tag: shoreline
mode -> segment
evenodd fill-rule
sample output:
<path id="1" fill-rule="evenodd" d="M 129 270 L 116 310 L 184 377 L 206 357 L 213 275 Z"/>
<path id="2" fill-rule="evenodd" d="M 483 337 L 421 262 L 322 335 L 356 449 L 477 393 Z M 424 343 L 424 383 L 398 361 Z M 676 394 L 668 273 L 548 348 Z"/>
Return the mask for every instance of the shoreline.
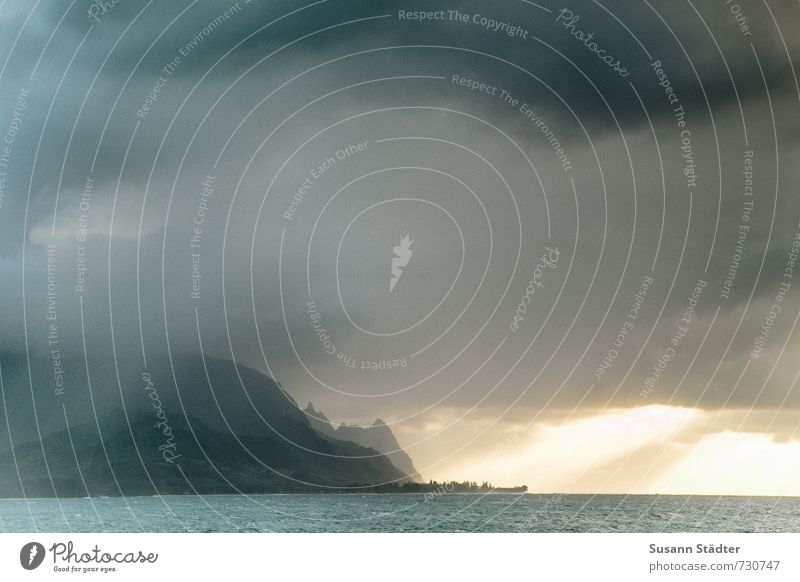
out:
<path id="1" fill-rule="evenodd" d="M 422 491 L 416 492 L 380 492 L 370 491 L 358 492 L 348 491 L 338 492 L 298 492 L 282 493 L 276 492 L 254 493 L 219 493 L 197 494 L 193 493 L 177 494 L 128 495 L 93 496 L 37 497 L 22 498 L 6 497 L 0 497 L 0 503 L 15 501 L 29 502 L 34 501 L 87 500 L 128 499 L 177 498 L 240 497 L 267 496 L 316 496 L 320 495 L 341 496 L 385 496 L 389 495 L 400 496 L 407 496 L 424 495 L 431 492 Z M 795 499 L 800 500 L 800 496 L 761 495 L 719 494 L 644 493 L 567 493 L 551 492 L 547 493 L 539 492 L 486 491 L 482 492 L 450 492 L 446 496 L 457 495 L 468 496 L 503 495 L 553 497 L 658 497 L 705 498 L 739 498 L 744 500 L 757 499 Z"/>

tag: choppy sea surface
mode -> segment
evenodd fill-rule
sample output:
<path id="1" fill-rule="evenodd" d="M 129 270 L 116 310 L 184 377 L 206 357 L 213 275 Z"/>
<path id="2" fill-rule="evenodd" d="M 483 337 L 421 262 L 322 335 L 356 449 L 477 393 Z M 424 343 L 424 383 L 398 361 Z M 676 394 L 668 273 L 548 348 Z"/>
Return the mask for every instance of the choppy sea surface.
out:
<path id="1" fill-rule="evenodd" d="M 422 494 L 312 494 L 308 495 L 242 495 L 61 499 L 0 499 L 0 530 L 9 532 L 295 532 L 706 532 L 800 532 L 800 498 L 617 495 L 449 494 L 427 500 Z"/>

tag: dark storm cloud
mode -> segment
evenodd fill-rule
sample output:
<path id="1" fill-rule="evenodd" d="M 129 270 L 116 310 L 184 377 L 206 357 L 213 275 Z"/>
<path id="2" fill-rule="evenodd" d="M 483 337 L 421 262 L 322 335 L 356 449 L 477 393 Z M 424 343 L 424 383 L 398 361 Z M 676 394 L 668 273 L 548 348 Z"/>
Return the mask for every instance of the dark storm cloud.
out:
<path id="1" fill-rule="evenodd" d="M 4 132 L 19 87 L 30 87 L 31 95 L 13 155 L 7 198 L 0 212 L 0 270 L 13 284 L 4 289 L 2 350 L 25 351 L 21 309 L 22 247 L 28 244 L 25 270 L 31 350 L 42 350 L 47 322 L 42 315 L 45 257 L 59 183 L 58 239 L 61 289 L 71 288 L 77 204 L 89 173 L 93 175 L 91 286 L 83 300 L 93 307 L 87 330 L 90 350 L 108 350 L 109 293 L 122 350 L 138 358 L 139 328 L 135 272 L 140 209 L 149 190 L 139 253 L 144 298 L 143 333 L 156 350 L 164 350 L 167 324 L 174 351 L 198 351 L 193 307 L 186 300 L 186 239 L 202 183 L 223 142 L 246 113 L 283 82 L 327 60 L 386 46 L 429 45 L 467 49 L 391 50 L 343 59 L 303 77 L 256 110 L 232 141 L 219 174 L 213 230 L 204 241 L 205 297 L 214 308 L 202 312 L 208 352 L 231 357 L 222 308 L 222 242 L 229 241 L 224 273 L 234 352 L 250 364 L 261 365 L 249 296 L 249 245 L 258 203 L 277 163 L 265 152 L 250 169 L 231 215 L 228 233 L 222 233 L 234 185 L 261 139 L 294 111 L 320 95 L 366 79 L 412 73 L 447 77 L 442 85 L 423 85 L 411 96 L 388 82 L 344 92 L 289 123 L 275 146 L 284 156 L 324 126 L 365 109 L 420 103 L 482 113 L 507 129 L 547 167 L 552 163 L 546 143 L 527 129 L 519 111 L 446 82 L 454 73 L 498 85 L 539 107 L 571 151 L 580 198 L 581 230 L 574 268 L 561 299 L 562 310 L 548 325 L 536 348 L 508 379 L 514 391 L 499 390 L 488 399 L 501 409 L 523 391 L 583 305 L 582 317 L 522 405 L 542 406 L 563 383 L 556 401 L 567 407 L 581 400 L 592 372 L 608 351 L 632 296 L 655 254 L 655 235 L 661 228 L 661 180 L 648 119 L 627 82 L 635 86 L 654 125 L 665 166 L 668 217 L 655 277 L 659 283 L 628 346 L 634 346 L 584 402 L 588 406 L 642 404 L 641 383 L 665 348 L 685 308 L 687 295 L 699 277 L 710 281 L 690 338 L 650 401 L 666 402 L 679 383 L 719 305 L 714 332 L 671 403 L 715 407 L 725 404 L 777 406 L 784 400 L 787 373 L 779 373 L 763 392 L 746 385 L 729 396 L 783 273 L 800 211 L 800 201 L 785 188 L 798 182 L 798 98 L 791 63 L 797 63 L 800 11 L 786 5 L 772 7 L 790 52 L 789 58 L 769 12 L 762 7 L 746 6 L 750 35 L 744 35 L 724 2 L 694 4 L 712 31 L 713 38 L 689 3 L 651 4 L 635 0 L 609 6 L 625 28 L 594 1 L 569 4 L 580 28 L 624 62 L 632 74 L 621 80 L 555 20 L 560 4 L 550 14 L 523 2 L 459 2 L 452 6 L 388 2 L 320 2 L 257 32 L 265 24 L 304 5 L 294 2 L 240 2 L 235 12 L 209 29 L 235 2 L 151 3 L 120 0 L 95 20 L 86 12 L 95 4 L 82 0 L 67 11 L 67 4 L 51 2 L 38 5 L 13 50 L 11 46 L 31 7 L 22 2 L 7 2 L 0 17 L 1 58 L 9 60 L 0 85 L 0 132 Z M 286 344 L 276 284 L 267 268 L 254 276 L 265 291 L 260 320 L 272 359 L 302 397 L 323 398 L 324 410 L 366 418 L 375 414 L 376 401 L 340 399 L 322 390 L 291 362 L 294 354 Z M 688 197 L 681 196 L 683 163 L 674 118 L 646 54 L 630 33 L 662 64 L 691 124 L 703 188 L 694 196 L 689 237 L 673 292 L 657 320 L 679 261 L 688 213 Z M 742 114 L 756 155 L 757 206 L 731 298 L 723 303 L 717 297 L 732 257 L 742 206 Z M 450 10 L 483 15 L 528 29 L 529 39 L 514 39 L 471 22 L 399 22 L 400 10 Z M 638 189 L 637 239 L 625 280 L 598 337 L 574 375 L 570 370 L 593 336 L 620 280 L 633 228 L 629 153 L 633 157 Z M 478 401 L 515 360 L 517 353 L 456 394 L 453 406 L 468 406 Z M 793 297 L 763 357 L 752 363 L 750 374 L 765 378 L 797 310 Z M 497 150 L 495 133 L 467 122 L 452 132 L 483 153 Z M 325 157 L 321 146 L 284 174 L 277 189 L 285 193 L 302 180 L 307 161 Z M 74 340 L 80 329 L 75 299 L 64 292 L 59 318 Z M 419 408 L 415 392 L 386 402 L 380 416 L 402 416 Z M 186 52 L 145 115 L 138 116 L 164 67 Z M 560 217 L 571 226 L 571 192 L 551 174 L 550 190 L 564 202 Z M 575 117 L 585 125 L 603 165 L 609 207 L 602 198 L 592 150 Z M 497 162 L 518 187 L 531 181 L 517 158 Z M 370 122 L 377 136 L 414 123 L 410 116 Z M 450 369 L 431 393 L 442 396 L 467 375 Z M 501 185 L 484 177 L 485 169 L 470 165 L 459 170 L 490 190 Z M 166 306 L 162 301 L 162 235 L 169 218 L 166 258 Z M 278 237 L 268 235 L 264 262 L 275 268 Z M 295 305 L 288 309 L 290 325 L 307 329 L 306 314 Z M 312 354 L 318 341 L 307 333 L 297 340 L 300 353 Z M 492 55 L 538 75 L 569 107 L 518 68 L 486 55 Z M 744 322 L 719 371 L 714 374 L 743 313 Z M 449 117 L 424 117 L 428 128 L 451 126 Z M 353 390 L 372 393 L 381 387 L 372 376 Z M 242 76 L 256 61 L 310 34 Z M 286 262 L 302 266 L 302 249 L 290 249 Z M 372 291 L 365 289 L 353 295 L 368 310 Z M 305 294 L 300 279 L 290 281 L 290 297 Z M 634 372 L 622 380 L 640 345 L 644 347 Z M 598 263 L 602 264 L 591 294 L 583 302 Z M 25 199 L 38 147 L 29 205 Z M 213 103 L 229 89 L 229 93 L 204 121 Z M 339 327 L 341 316 L 329 316 L 328 326 Z M 604 257 L 598 255 L 604 231 L 607 236 Z M 198 137 L 187 155 L 187 144 L 199 128 Z M 180 113 L 177 108 L 202 79 Z M 280 216 L 282 201 L 267 209 Z M 389 14 L 390 18 L 344 23 Z M 175 200 L 168 202 L 176 177 Z M 109 254 L 109 229 L 115 233 Z"/>
<path id="2" fill-rule="evenodd" d="M 579 118 L 595 131 L 615 131 L 604 99 L 617 118 L 628 125 L 647 122 L 633 94 L 596 66 L 596 57 L 559 25 L 552 25 L 559 8 L 549 14 L 522 2 L 510 2 L 501 7 L 487 7 L 479 2 L 458 3 L 459 12 L 478 13 L 530 29 L 529 39 L 511 41 L 501 33 L 491 33 L 472 23 L 431 23 L 397 22 L 398 9 L 431 8 L 384 1 L 371 3 L 367 9 L 358 2 L 320 2 L 304 7 L 292 2 L 234 4 L 221 1 L 164 5 L 140 2 L 119 2 L 95 20 L 86 13 L 92 2 L 81 2 L 66 13 L 61 5 L 45 5 L 33 14 L 34 38 L 24 38 L 15 50 L 30 52 L 29 58 L 10 60 L 20 76 L 30 72 L 34 59 L 56 25 L 62 24 L 39 65 L 44 75 L 58 74 L 71 53 L 93 24 L 69 81 L 80 89 L 70 93 L 79 97 L 107 55 L 98 91 L 108 98 L 108 85 L 116 85 L 135 71 L 132 87 L 145 92 L 163 66 L 234 5 L 241 8 L 196 46 L 170 79 L 170 83 L 194 82 L 233 47 L 239 45 L 215 70 L 211 82 L 223 84 L 235 78 L 249 62 L 296 41 L 287 51 L 295 62 L 317 62 L 317 56 L 394 45 L 438 45 L 472 50 L 462 72 L 505 78 L 504 83 L 511 92 L 545 91 L 532 79 L 478 51 L 534 72 L 566 99 Z M 620 24 L 594 2 L 571 4 L 570 11 L 581 18 L 576 29 L 591 35 L 611 54 L 621 55 L 635 73 L 630 78 L 639 90 L 653 117 L 666 116 L 667 109 L 658 105 L 663 90 L 657 86 L 644 49 L 655 59 L 663 62 L 677 95 L 693 105 L 692 115 L 707 120 L 706 97 L 715 110 L 764 96 L 763 84 L 749 43 L 753 42 L 775 98 L 794 86 L 783 45 L 767 12 L 759 11 L 748 20 L 751 36 L 743 37 L 726 6 L 709 5 L 696 7 L 712 31 L 708 31 L 689 3 L 675 3 L 666 8 L 635 1 L 611 7 Z M 793 11 L 776 9 L 776 19 L 787 32 L 800 25 Z M 21 10 L 6 29 L 13 30 L 25 14 Z M 427 54 L 409 53 L 405 58 L 427 61 Z M 392 16 L 351 25 L 345 23 L 383 15 Z M 282 71 L 269 70 L 268 77 L 282 78 Z M 793 34 L 783 35 L 793 48 Z M 553 114 L 570 116 L 563 107 Z M 285 18 L 270 26 L 264 26 L 286 14 Z M 121 132 L 130 132 L 130 126 L 122 125 Z"/>

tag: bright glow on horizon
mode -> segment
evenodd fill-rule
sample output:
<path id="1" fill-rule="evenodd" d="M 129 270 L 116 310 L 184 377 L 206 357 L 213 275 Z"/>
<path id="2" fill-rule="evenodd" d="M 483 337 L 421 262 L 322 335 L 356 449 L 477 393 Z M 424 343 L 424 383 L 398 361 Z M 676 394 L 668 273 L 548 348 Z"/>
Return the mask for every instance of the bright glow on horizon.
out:
<path id="1" fill-rule="evenodd" d="M 689 494 L 700 494 L 800 496 L 800 442 L 777 443 L 765 434 L 724 432 L 709 435 L 695 445 L 691 446 L 685 455 L 663 478 L 652 485 L 653 492 L 677 492 Z"/>
<path id="2" fill-rule="evenodd" d="M 601 493 L 645 493 L 711 495 L 751 495 L 800 496 L 800 441 L 777 443 L 767 434 L 713 430 L 714 413 L 693 409 L 655 405 L 621 410 L 614 410 L 560 424 L 541 425 L 526 433 L 519 434 L 513 445 L 485 454 L 479 463 L 463 464 L 447 469 L 454 478 L 476 480 L 489 480 L 498 485 L 527 484 L 530 492 Z"/>

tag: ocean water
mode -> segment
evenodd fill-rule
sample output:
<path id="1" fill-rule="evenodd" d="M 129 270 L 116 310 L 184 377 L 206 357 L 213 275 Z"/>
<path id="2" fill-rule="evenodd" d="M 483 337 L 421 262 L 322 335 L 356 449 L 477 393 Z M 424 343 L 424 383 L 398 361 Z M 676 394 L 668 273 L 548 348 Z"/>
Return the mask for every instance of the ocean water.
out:
<path id="1" fill-rule="evenodd" d="M 800 498 L 673 496 L 490 494 L 447 494 L 428 500 L 421 494 L 312 494 L 308 495 L 242 495 L 61 499 L 0 499 L 0 530 L 8 532 L 299 532 L 700 532 L 800 532 Z"/>

